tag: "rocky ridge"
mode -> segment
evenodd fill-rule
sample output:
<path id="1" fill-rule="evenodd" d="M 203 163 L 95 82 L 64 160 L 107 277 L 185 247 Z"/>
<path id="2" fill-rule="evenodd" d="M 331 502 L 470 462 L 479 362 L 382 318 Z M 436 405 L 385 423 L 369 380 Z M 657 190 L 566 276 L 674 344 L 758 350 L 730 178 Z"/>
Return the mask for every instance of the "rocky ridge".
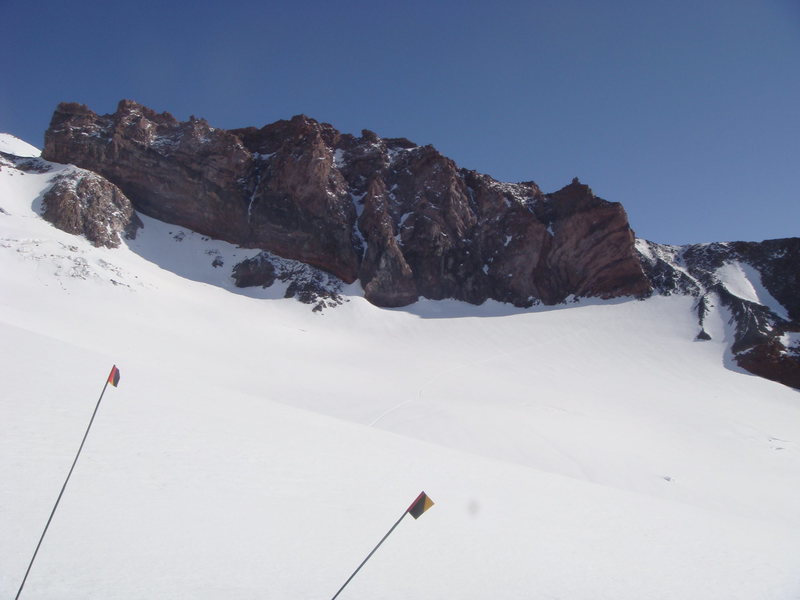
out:
<path id="1" fill-rule="evenodd" d="M 733 329 L 733 337 L 730 349 L 731 356 L 739 366 L 754 374 L 800 389 L 800 278 L 800 237 L 756 242 L 741 242 L 698 244 L 685 246 L 668 246 L 637 239 L 637 246 L 646 273 L 658 295 L 685 294 L 698 298 L 695 306 L 698 322 L 697 341 L 711 339 L 704 327 L 704 319 L 711 309 L 720 308 L 726 312 Z"/>
<path id="2" fill-rule="evenodd" d="M 735 362 L 749 371 L 800 389 L 800 239 L 726 243 L 677 247 L 636 240 L 621 205 L 599 198 L 577 179 L 556 193 L 543 193 L 534 182 L 503 183 L 483 174 L 461 168 L 430 146 L 418 146 L 403 138 L 382 138 L 367 129 L 355 137 L 301 115 L 258 128 L 221 130 L 193 117 L 184 122 L 124 99 L 112 115 L 98 115 L 83 105 L 64 103 L 58 106 L 45 137 L 44 158 L 88 169 L 113 182 L 138 212 L 263 253 L 233 266 L 232 277 L 238 286 L 270 286 L 276 281 L 291 282 L 286 293 L 325 308 L 341 302 L 341 284 L 359 280 L 367 299 L 380 306 L 405 306 L 424 296 L 433 299 L 452 298 L 478 304 L 490 298 L 520 306 L 561 303 L 571 297 L 644 297 L 654 294 L 685 294 L 697 297 L 698 341 L 710 337 L 702 324 L 710 309 L 727 310 L 735 332 L 730 351 Z M 91 202 L 72 201 L 68 190 L 98 186 L 66 184 L 51 191 L 53 207 L 61 197 L 67 208 L 50 212 L 74 215 L 76 205 L 92 220 L 99 217 Z M 731 288 L 722 274 L 728 268 L 748 270 L 747 279 L 767 291 L 768 300 Z M 58 226 L 80 234 L 74 218 L 52 217 Z M 113 213 L 121 202 L 112 190 L 107 205 Z M 125 227 L 136 227 L 132 217 Z"/>
<path id="3" fill-rule="evenodd" d="M 384 139 L 365 129 L 360 137 L 340 133 L 331 126 L 300 115 L 256 129 L 217 130 L 201 119 L 180 122 L 167 113 L 158 113 L 126 99 L 112 115 L 98 115 L 79 104 L 59 104 L 45 137 L 44 158 L 93 170 L 120 187 L 141 213 L 246 247 L 261 249 L 323 269 L 348 283 L 359 279 L 369 301 L 382 306 L 405 306 L 422 296 L 433 299 L 453 298 L 479 304 L 489 298 L 522 306 L 559 303 L 569 296 L 613 297 L 651 292 L 634 249 L 634 236 L 622 206 L 599 198 L 577 180 L 554 194 L 545 194 L 533 183 L 502 184 L 488 176 L 460 168 L 430 146 L 418 146 L 405 139 Z"/>

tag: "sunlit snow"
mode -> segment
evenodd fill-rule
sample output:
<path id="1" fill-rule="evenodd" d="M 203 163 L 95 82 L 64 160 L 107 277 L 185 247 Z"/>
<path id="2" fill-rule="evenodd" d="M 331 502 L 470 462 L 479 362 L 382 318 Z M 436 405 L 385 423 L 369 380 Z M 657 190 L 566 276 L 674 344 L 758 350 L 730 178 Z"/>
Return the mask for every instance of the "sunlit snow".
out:
<path id="1" fill-rule="evenodd" d="M 0 133 L 0 151 L 22 157 L 37 157 L 41 155 L 41 150 L 26 142 L 12 135 L 5 133 Z"/>
<path id="2" fill-rule="evenodd" d="M 739 262 L 725 263 L 715 274 L 723 281 L 725 286 L 729 291 L 746 300 L 765 305 L 782 318 L 789 320 L 787 311 L 766 289 L 761 282 L 760 274 L 752 266 Z"/>
<path id="3" fill-rule="evenodd" d="M 491 301 L 479 307 L 453 301 L 422 301 L 404 309 L 382 310 L 365 301 L 357 284 L 347 287 L 348 302 L 320 314 L 283 295 L 284 287 L 236 289 L 230 279 L 231 266 L 255 253 L 147 218 L 137 238 L 116 250 L 100 248 L 51 227 L 37 216 L 36 200 L 53 174 L 24 174 L 3 167 L 0 177 L 0 291 L 0 477 L 0 597 L 14 596 L 112 363 L 121 370 L 120 387 L 108 390 L 80 460 L 22 594 L 25 599 L 257 598 L 300 599 L 330 597 L 423 488 L 437 504 L 417 521 L 404 522 L 339 598 L 400 600 L 405 598 L 677 600 L 796 599 L 800 594 L 800 512 L 800 395 L 792 389 L 725 367 L 731 332 L 726 315 L 713 310 L 704 323 L 714 340 L 699 343 L 692 297 L 585 302 L 523 310 Z M 736 274 L 725 281 L 741 287 L 753 277 Z"/>

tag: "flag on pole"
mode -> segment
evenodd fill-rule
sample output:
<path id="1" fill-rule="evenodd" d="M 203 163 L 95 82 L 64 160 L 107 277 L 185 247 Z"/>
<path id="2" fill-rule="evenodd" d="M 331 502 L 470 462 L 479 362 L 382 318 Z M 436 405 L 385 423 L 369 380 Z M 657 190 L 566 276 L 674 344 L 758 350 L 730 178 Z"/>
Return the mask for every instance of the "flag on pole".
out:
<path id="1" fill-rule="evenodd" d="M 76 464 L 83 448 L 105 392 L 109 383 L 115 387 L 118 385 L 120 378 L 120 372 L 114 364 L 104 385 L 90 420 L 72 464 L 58 496 L 42 533 L 33 554 L 14 600 L 18 600 L 21 594 L 48 529 L 57 509 Z"/>
<path id="2" fill-rule="evenodd" d="M 412 516 L 417 519 L 427 510 L 435 504 L 423 491 L 411 505 L 407 511 Z"/>
<path id="3" fill-rule="evenodd" d="M 118 368 L 114 365 L 108 377 L 108 381 L 112 386 L 117 387 L 120 379 L 120 372 Z"/>
<path id="4" fill-rule="evenodd" d="M 365 564 L 398 526 L 408 513 L 416 519 L 420 516 L 434 504 L 432 500 L 423 492 L 417 498 L 401 516 L 375 547 L 367 556 L 358 567 L 338 590 L 331 600 L 335 600 Z"/>

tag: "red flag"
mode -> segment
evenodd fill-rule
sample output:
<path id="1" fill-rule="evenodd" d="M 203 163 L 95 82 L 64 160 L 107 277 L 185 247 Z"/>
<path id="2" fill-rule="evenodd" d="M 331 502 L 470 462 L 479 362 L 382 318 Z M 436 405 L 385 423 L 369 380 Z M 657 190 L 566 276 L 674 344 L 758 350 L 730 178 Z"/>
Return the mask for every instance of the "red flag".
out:
<path id="1" fill-rule="evenodd" d="M 112 368 L 110 373 L 108 377 L 108 382 L 115 387 L 117 387 L 120 379 L 120 372 L 118 368 L 114 365 Z"/>

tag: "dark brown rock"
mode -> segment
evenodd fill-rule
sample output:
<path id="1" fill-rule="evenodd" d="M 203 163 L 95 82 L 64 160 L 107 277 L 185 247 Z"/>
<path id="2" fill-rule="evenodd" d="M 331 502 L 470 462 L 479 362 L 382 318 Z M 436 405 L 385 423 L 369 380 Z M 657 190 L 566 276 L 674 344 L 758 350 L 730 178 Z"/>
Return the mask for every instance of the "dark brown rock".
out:
<path id="1" fill-rule="evenodd" d="M 376 178 L 371 182 L 364 199 L 364 209 L 359 219 L 358 224 L 366 242 L 366 250 L 359 274 L 366 298 L 377 305 L 390 307 L 405 306 L 417 300 L 419 295 L 411 267 L 407 263 L 400 248 L 395 232 L 394 224 L 389 212 L 386 188 L 382 179 Z"/>
<path id="2" fill-rule="evenodd" d="M 142 213 L 164 221 L 178 224 L 207 235 L 213 234 L 222 239 L 243 237 L 246 208 L 244 202 L 230 201 L 242 193 L 238 179 L 251 162 L 251 157 L 235 136 L 210 128 L 205 121 L 194 119 L 181 124 L 167 113 L 159 114 L 132 101 L 122 100 L 114 114 L 100 116 L 77 104 L 60 104 L 54 114 L 45 136 L 45 146 L 42 155 L 46 160 L 73 164 L 100 174 L 120 187 Z"/>
<path id="3" fill-rule="evenodd" d="M 234 266 L 232 273 L 233 278 L 236 286 L 242 288 L 259 286 L 264 288 L 272 286 L 276 278 L 275 268 L 267 253 L 260 253 L 254 257 L 242 261 Z"/>
<path id="4" fill-rule="evenodd" d="M 559 301 L 568 294 L 598 297 L 606 299 L 626 295 L 639 296 L 647 294 L 652 290 L 650 283 L 645 277 L 635 247 L 635 237 L 628 223 L 627 215 L 620 204 L 608 202 L 594 196 L 589 187 L 582 184 L 576 179 L 570 185 L 547 197 L 547 202 L 541 209 L 542 215 L 552 219 L 553 238 L 552 247 L 546 259 L 546 271 L 551 279 L 550 300 Z"/>
<path id="5" fill-rule="evenodd" d="M 622 206 L 599 199 L 577 181 L 556 193 L 545 196 L 534 183 L 505 184 L 457 166 L 430 146 L 420 147 L 403 138 L 383 139 L 367 129 L 357 138 L 301 115 L 262 127 L 226 131 L 213 128 L 200 118 L 181 123 L 166 113 L 159 114 L 132 101 L 122 101 L 113 115 L 98 116 L 83 105 L 60 104 L 46 135 L 44 156 L 52 161 L 69 162 L 98 172 L 121 187 L 142 213 L 244 246 L 259 248 L 321 268 L 349 283 L 359 277 L 368 300 L 383 306 L 403 306 L 422 296 L 434 299 L 453 298 L 479 304 L 490 298 L 525 306 L 540 302 L 559 303 L 571 295 L 608 297 L 647 294 L 650 285 L 634 252 L 633 237 Z M 243 265 L 241 281 L 251 280 Z"/>
<path id="6" fill-rule="evenodd" d="M 348 283 L 356 280 L 360 255 L 360 249 L 354 231 L 356 213 L 345 182 L 333 163 L 333 153 L 326 141 L 333 141 L 335 131 L 328 125 L 323 125 L 304 117 L 296 117 L 287 123 L 281 123 L 281 145 L 267 158 L 257 155 L 253 188 L 248 205 L 249 245 L 264 247 L 277 254 L 317 266 L 333 273 Z M 265 134 L 270 142 L 263 149 L 276 149 L 275 132 L 268 130 Z"/>
<path id="7" fill-rule="evenodd" d="M 754 374 L 800 390 L 800 355 L 790 352 L 775 338 L 737 355 L 736 360 L 741 367 Z"/>
<path id="8" fill-rule="evenodd" d="M 390 147 L 386 140 L 371 141 L 367 148 L 351 143 L 343 173 L 352 187 L 363 191 L 363 212 L 358 225 L 368 245 L 360 277 L 368 298 L 375 303 L 405 303 L 419 296 L 437 299 L 450 297 L 478 304 L 490 298 L 525 306 L 541 301 L 552 305 L 571 295 L 608 297 L 649 294 L 650 287 L 635 251 L 633 235 L 621 206 L 595 197 L 587 187 L 576 183 L 553 195 L 544 195 L 534 183 L 505 184 L 471 171 L 463 170 L 431 148 Z M 369 173 L 373 177 L 367 189 L 362 184 Z"/>
<path id="9" fill-rule="evenodd" d="M 248 149 L 237 134 L 210 127 L 202 118 L 180 123 L 167 113 L 159 114 L 132 101 L 123 100 L 114 115 L 97 116 L 82 105 L 60 104 L 46 133 L 43 157 L 54 162 L 70 163 L 97 172 L 122 188 L 142 213 L 164 221 L 175 223 L 207 235 L 247 247 L 262 248 L 321 267 L 349 282 L 356 278 L 359 255 L 353 232 L 355 211 L 338 173 L 331 171 L 332 155 L 324 141 L 323 126 L 302 116 L 281 124 L 259 137 L 255 131 L 243 134 L 252 148 L 263 137 L 269 156 Z"/>
<path id="10" fill-rule="evenodd" d="M 561 303 L 572 296 L 606 298 L 678 293 L 696 296 L 700 340 L 709 337 L 702 324 L 712 296 L 730 311 L 736 326 L 732 350 L 737 361 L 750 371 L 797 387 L 798 351 L 782 347 L 782 332 L 800 330 L 800 239 L 668 247 L 640 241 L 641 255 L 622 205 L 599 198 L 577 179 L 557 192 L 545 194 L 533 182 L 503 183 L 473 171 L 463 170 L 430 146 L 420 147 L 403 138 L 383 138 L 365 129 L 358 138 L 301 115 L 257 128 L 222 130 L 194 117 L 184 122 L 124 99 L 113 115 L 97 115 L 84 105 L 64 103 L 58 106 L 45 137 L 44 158 L 92 170 L 119 186 L 122 192 L 89 177 L 56 185 L 46 199 L 46 216 L 67 230 L 87 235 L 94 243 L 110 245 L 136 216 L 125 206 L 125 196 L 143 213 L 232 243 L 267 251 L 233 268 L 237 286 L 271 285 L 277 280 L 289 283 L 286 293 L 322 307 L 341 303 L 341 283 L 360 279 L 367 300 L 382 306 L 406 306 L 421 297 L 458 299 L 477 304 L 492 299 L 521 306 Z M 730 293 L 715 273 L 730 260 L 741 261 L 760 271 L 762 284 L 788 311 L 788 320 L 764 306 Z"/>
<path id="11" fill-rule="evenodd" d="M 288 284 L 284 294 L 285 298 L 295 298 L 302 303 L 314 305 L 313 311 L 319 311 L 337 306 L 344 302 L 342 295 L 342 281 L 334 276 L 302 262 L 277 257 L 268 252 L 262 251 L 255 256 L 242 261 L 235 266 L 232 274 L 236 285 L 243 288 L 257 286 L 268 288 L 278 281 Z"/>
<path id="12" fill-rule="evenodd" d="M 95 173 L 81 169 L 73 169 L 57 176 L 52 186 L 43 196 L 43 217 L 57 227 L 71 234 L 84 235 L 94 246 L 119 247 L 122 234 L 133 238 L 141 223 L 128 198 L 114 185 Z"/>

